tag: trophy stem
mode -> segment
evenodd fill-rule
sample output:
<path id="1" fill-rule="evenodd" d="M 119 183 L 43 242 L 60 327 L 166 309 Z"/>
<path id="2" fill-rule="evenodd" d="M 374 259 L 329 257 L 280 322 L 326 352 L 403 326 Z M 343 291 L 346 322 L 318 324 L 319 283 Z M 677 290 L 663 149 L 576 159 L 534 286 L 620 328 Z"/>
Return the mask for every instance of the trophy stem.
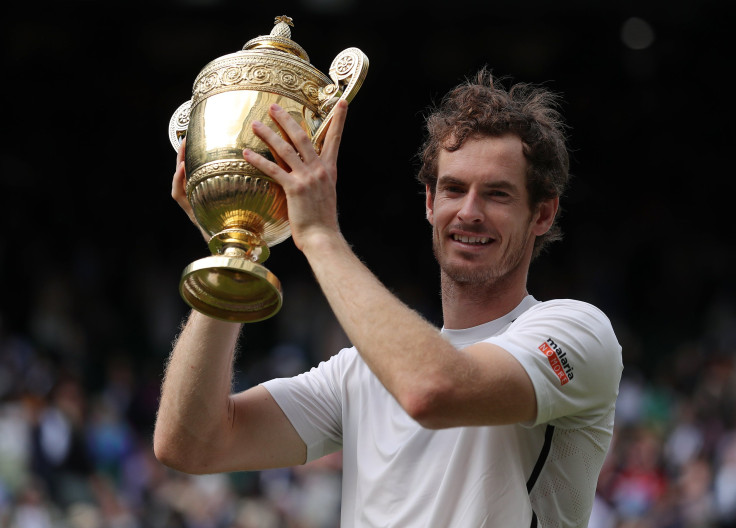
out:
<path id="1" fill-rule="evenodd" d="M 282 303 L 282 292 L 279 280 L 266 268 L 259 264 L 269 256 L 269 248 L 256 233 L 242 228 L 230 228 L 216 233 L 208 243 L 213 255 L 191 263 L 183 272 L 180 283 L 180 292 L 185 301 L 193 308 L 212 317 L 232 322 L 256 322 L 270 317 L 279 311 Z"/>
<path id="2" fill-rule="evenodd" d="M 225 248 L 222 254 L 227 257 L 233 257 L 242 258 L 250 260 L 254 260 L 252 253 L 243 249 L 239 247 L 230 246 Z"/>
<path id="3" fill-rule="evenodd" d="M 252 232 L 241 228 L 230 228 L 216 233 L 210 240 L 208 246 L 213 255 L 219 254 L 231 257 L 238 257 L 258 263 L 264 262 L 270 256 L 270 251 L 267 245 L 259 236 Z"/>

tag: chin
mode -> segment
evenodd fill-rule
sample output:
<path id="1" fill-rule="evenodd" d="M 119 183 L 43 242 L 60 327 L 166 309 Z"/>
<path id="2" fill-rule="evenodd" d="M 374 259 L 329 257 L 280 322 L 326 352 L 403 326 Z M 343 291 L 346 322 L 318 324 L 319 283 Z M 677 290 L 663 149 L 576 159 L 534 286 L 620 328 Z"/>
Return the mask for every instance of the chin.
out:
<path id="1" fill-rule="evenodd" d="M 517 273 L 522 265 L 522 261 L 516 257 L 512 259 L 507 259 L 503 262 L 488 263 L 450 262 L 447 259 L 439 261 L 440 267 L 445 277 L 451 281 L 460 285 L 476 285 L 489 287 L 507 281 Z"/>
<path id="2" fill-rule="evenodd" d="M 456 283 L 461 284 L 486 284 L 495 281 L 497 274 L 492 268 L 476 266 L 446 265 L 441 266 L 442 272 L 447 278 Z"/>

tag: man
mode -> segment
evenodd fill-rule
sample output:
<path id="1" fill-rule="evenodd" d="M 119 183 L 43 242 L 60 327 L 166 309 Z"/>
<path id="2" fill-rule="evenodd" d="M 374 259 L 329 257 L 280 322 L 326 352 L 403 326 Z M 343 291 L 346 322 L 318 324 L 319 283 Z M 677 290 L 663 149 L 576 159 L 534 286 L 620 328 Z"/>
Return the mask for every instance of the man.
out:
<path id="1" fill-rule="evenodd" d="M 305 255 L 325 295 L 354 348 L 344 350 L 311 371 L 291 379 L 273 380 L 238 394 L 230 395 L 233 354 L 240 327 L 192 313 L 174 348 L 165 378 L 154 441 L 156 455 L 166 464 L 186 472 L 205 473 L 277 467 L 304 463 L 342 448 L 343 457 L 342 527 L 587 527 L 598 475 L 611 439 L 615 404 L 622 367 L 620 348 L 607 317 L 593 306 L 574 300 L 536 301 L 525 289 L 530 262 L 546 243 L 560 236 L 555 221 L 568 174 L 568 155 L 554 96 L 543 89 L 519 85 L 507 92 L 484 70 L 476 80 L 456 87 L 429 118 L 420 179 L 426 186 L 426 210 L 440 267 L 444 329 L 437 330 L 393 296 L 355 256 L 339 231 L 336 210 L 336 162 L 347 106 L 340 102 L 320 156 L 316 154 L 306 134 L 276 105 L 269 112 L 295 146 L 259 122 L 252 128 L 283 161 L 279 166 L 246 149 L 244 158 L 284 187 L 294 243 Z M 183 150 L 173 182 L 173 195 L 185 209 Z"/>

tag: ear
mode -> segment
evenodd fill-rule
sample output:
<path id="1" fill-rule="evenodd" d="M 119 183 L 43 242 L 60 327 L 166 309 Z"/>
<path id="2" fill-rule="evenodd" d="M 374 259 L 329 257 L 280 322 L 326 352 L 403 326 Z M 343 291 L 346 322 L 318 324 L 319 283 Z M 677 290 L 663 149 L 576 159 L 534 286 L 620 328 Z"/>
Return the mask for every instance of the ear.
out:
<path id="1" fill-rule="evenodd" d="M 428 183 L 425 187 L 426 209 L 426 217 L 430 224 L 433 225 L 433 201 L 434 199 L 432 191 Z"/>
<path id="2" fill-rule="evenodd" d="M 545 200 L 538 205 L 536 213 L 536 217 L 533 223 L 533 232 L 536 236 L 540 236 L 546 233 L 551 227 L 555 219 L 559 206 L 559 196 L 551 199 Z"/>

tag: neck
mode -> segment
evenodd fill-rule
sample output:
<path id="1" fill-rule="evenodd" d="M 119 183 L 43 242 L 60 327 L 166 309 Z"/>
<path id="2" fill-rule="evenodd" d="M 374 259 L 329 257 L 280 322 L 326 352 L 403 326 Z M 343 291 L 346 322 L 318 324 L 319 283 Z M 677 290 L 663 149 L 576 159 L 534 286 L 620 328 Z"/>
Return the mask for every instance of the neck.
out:
<path id="1" fill-rule="evenodd" d="M 526 287 L 526 273 L 519 277 L 517 273 L 512 273 L 506 276 L 494 279 L 491 283 L 482 284 L 474 283 L 459 283 L 442 272 L 441 277 L 442 305 L 444 327 L 450 329 L 460 329 L 473 327 L 496 319 L 505 315 L 518 306 L 521 301 L 528 295 Z"/>

